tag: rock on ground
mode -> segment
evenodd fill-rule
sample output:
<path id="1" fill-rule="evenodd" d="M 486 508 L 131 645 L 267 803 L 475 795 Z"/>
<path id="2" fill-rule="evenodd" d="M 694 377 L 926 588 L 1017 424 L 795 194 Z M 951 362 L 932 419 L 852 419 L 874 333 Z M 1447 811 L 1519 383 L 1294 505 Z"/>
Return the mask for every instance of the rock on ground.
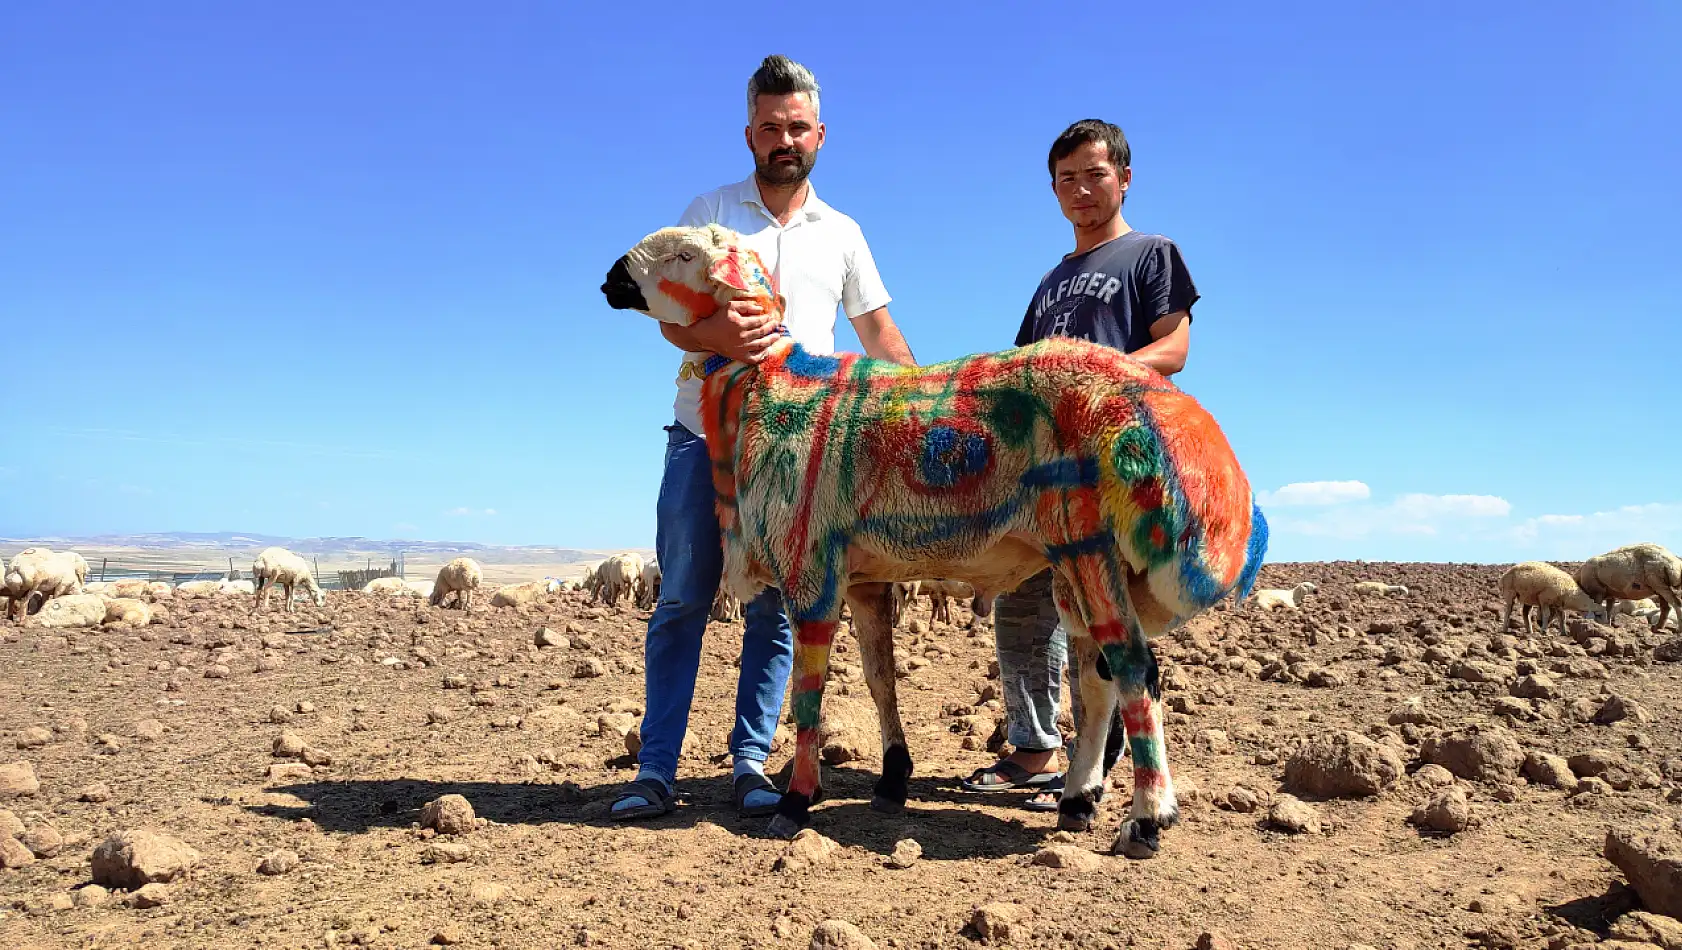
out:
<path id="1" fill-rule="evenodd" d="M 1460 778 L 1477 781 L 1514 781 L 1525 760 L 1524 751 L 1508 731 L 1497 727 L 1474 727 L 1448 736 L 1427 738 L 1422 744 L 1421 756 L 1425 761 L 1443 766 Z"/>
<path id="2" fill-rule="evenodd" d="M 298 867 L 300 863 L 300 856 L 295 852 L 288 849 L 280 849 L 270 853 L 262 859 L 257 869 L 258 873 L 268 876 L 276 876 L 288 873 Z"/>
<path id="3" fill-rule="evenodd" d="M 784 853 L 774 862 L 773 871 L 800 871 L 826 864 L 833 860 L 840 850 L 839 843 L 808 827 L 799 832 L 789 843 Z"/>
<path id="4" fill-rule="evenodd" d="M 1034 865 L 1076 871 L 1093 871 L 1103 866 L 1103 859 L 1096 854 L 1076 845 L 1068 844 L 1058 844 L 1046 847 L 1037 852 L 1030 861 Z"/>
<path id="5" fill-rule="evenodd" d="M 1318 811 L 1308 804 L 1289 794 L 1281 794 L 1275 800 L 1269 811 L 1268 822 L 1272 826 L 1293 834 L 1303 833 L 1316 834 L 1321 832 L 1322 824 Z"/>
<path id="6" fill-rule="evenodd" d="M 37 858 L 51 858 L 58 854 L 64 843 L 61 834 L 50 826 L 38 825 L 19 837 L 20 842 Z"/>
<path id="7" fill-rule="evenodd" d="M 857 927 L 848 921 L 837 919 L 829 919 L 820 923 L 812 932 L 808 950 L 875 950 L 876 944 Z"/>
<path id="8" fill-rule="evenodd" d="M 469 833 L 476 828 L 476 818 L 473 808 L 466 798 L 458 794 L 448 794 L 424 805 L 420 815 L 420 823 L 422 827 L 431 828 L 442 834 L 452 834 L 457 835 Z"/>
<path id="9" fill-rule="evenodd" d="M 1313 738 L 1292 755 L 1286 764 L 1284 786 L 1289 792 L 1327 798 L 1375 796 L 1394 783 L 1403 774 L 1403 762 L 1394 751 L 1356 733 L 1344 732 Z"/>
<path id="10" fill-rule="evenodd" d="M 36 859 L 32 852 L 18 840 L 9 836 L 0 836 L 0 869 L 20 869 L 32 865 Z"/>
<path id="11" fill-rule="evenodd" d="M 1611 936 L 1623 940 L 1653 944 L 1668 950 L 1682 950 L 1682 922 L 1670 917 L 1639 911 L 1632 911 L 1614 921 L 1609 930 Z"/>
<path id="12" fill-rule="evenodd" d="M 1458 786 L 1450 786 L 1435 793 L 1428 802 L 1415 810 L 1410 817 L 1410 822 L 1425 830 L 1445 834 L 1454 834 L 1466 829 L 1470 824 L 1471 810 L 1465 790 Z"/>
<path id="13" fill-rule="evenodd" d="M 200 858 L 199 853 L 184 843 L 169 836 L 142 829 L 115 831 L 94 850 L 91 861 L 93 883 L 124 889 L 132 889 L 155 883 L 167 883 L 183 877 Z"/>
<path id="14" fill-rule="evenodd" d="M 975 932 L 983 939 L 995 944 L 1008 942 L 1023 929 L 1022 922 L 1028 915 L 1027 909 L 1021 905 L 996 901 L 978 908 L 972 914 L 970 923 Z"/>
<path id="15" fill-rule="evenodd" d="M 907 838 L 897 842 L 893 852 L 886 860 L 886 865 L 891 868 L 902 869 L 911 867 L 920 857 L 922 853 L 921 845 L 913 839 Z"/>
<path id="16" fill-rule="evenodd" d="M 1530 752 L 1527 757 L 1523 769 L 1524 775 L 1535 783 L 1560 789 L 1570 792 L 1577 788 L 1578 780 L 1566 760 L 1561 756 L 1538 752 Z"/>
<path id="17" fill-rule="evenodd" d="M 40 786 L 31 763 L 24 761 L 0 764 L 0 800 L 11 798 L 33 796 L 38 793 Z"/>
<path id="18" fill-rule="evenodd" d="M 1603 855 L 1622 872 L 1647 909 L 1672 918 L 1682 918 L 1682 839 L 1673 834 L 1641 834 L 1626 830 L 1608 829 Z"/>

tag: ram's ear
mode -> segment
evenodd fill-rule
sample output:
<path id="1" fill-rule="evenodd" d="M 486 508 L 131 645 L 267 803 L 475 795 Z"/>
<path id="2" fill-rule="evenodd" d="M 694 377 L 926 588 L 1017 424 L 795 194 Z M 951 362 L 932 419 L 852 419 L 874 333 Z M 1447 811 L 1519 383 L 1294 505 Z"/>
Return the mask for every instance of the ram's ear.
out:
<path id="1" fill-rule="evenodd" d="M 708 277 L 714 282 L 745 293 L 753 291 L 745 268 L 752 267 L 738 247 L 731 246 L 723 248 L 713 256 L 708 269 Z"/>

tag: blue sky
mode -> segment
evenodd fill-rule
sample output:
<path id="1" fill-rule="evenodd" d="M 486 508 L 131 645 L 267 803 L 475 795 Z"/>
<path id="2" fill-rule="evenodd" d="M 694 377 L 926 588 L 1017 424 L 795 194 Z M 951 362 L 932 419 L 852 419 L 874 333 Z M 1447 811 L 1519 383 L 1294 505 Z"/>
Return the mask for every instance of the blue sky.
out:
<path id="1" fill-rule="evenodd" d="M 823 198 L 861 222 L 914 352 L 925 362 L 1008 346 L 1037 279 L 1072 243 L 1043 166 L 1049 141 L 1071 120 L 1098 115 L 1123 125 L 1135 151 L 1129 222 L 1178 241 L 1200 290 L 1188 369 L 1177 380 L 1219 418 L 1272 516 L 1275 559 L 1367 558 L 1478 561 L 1581 556 L 1643 538 L 1682 549 L 1681 115 L 1682 5 L 1656 2 L 1568 3 L 1129 5 L 1055 16 L 1009 5 L 910 13 L 907 4 L 863 4 L 736 25 L 707 5 L 609 7 L 534 3 L 0 5 L 0 322 L 6 337 L 0 383 L 8 420 L 0 447 L 0 536 L 201 529 L 610 547 L 650 545 L 675 360 L 649 319 L 605 308 L 597 287 L 611 262 L 644 233 L 672 222 L 694 195 L 752 171 L 742 136 L 745 81 L 763 54 L 782 51 L 815 69 L 829 136 L 812 179 Z M 838 345 L 858 347 L 843 318 Z"/>

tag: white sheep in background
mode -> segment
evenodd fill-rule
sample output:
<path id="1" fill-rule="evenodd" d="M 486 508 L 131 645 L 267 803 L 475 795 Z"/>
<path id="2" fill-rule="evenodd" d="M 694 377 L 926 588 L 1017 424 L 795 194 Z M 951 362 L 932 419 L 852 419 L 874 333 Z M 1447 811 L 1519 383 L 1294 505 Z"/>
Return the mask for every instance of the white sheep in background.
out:
<path id="1" fill-rule="evenodd" d="M 641 609 L 652 609 L 659 599 L 660 589 L 663 577 L 659 564 L 657 560 L 651 560 L 643 565 L 636 592 L 636 606 Z"/>
<path id="2" fill-rule="evenodd" d="M 490 604 L 494 607 L 502 607 L 538 604 L 545 596 L 561 591 L 562 583 L 553 578 L 546 578 L 542 580 L 501 586 L 493 593 Z"/>
<path id="3" fill-rule="evenodd" d="M 1259 589 L 1254 596 L 1254 602 L 1259 608 L 1270 611 L 1278 607 L 1283 607 L 1293 610 L 1298 609 L 1307 595 L 1317 591 L 1317 585 L 1305 581 L 1288 590 L 1282 589 Z"/>
<path id="4" fill-rule="evenodd" d="M 959 600 L 974 599 L 974 588 L 967 582 L 942 579 L 923 579 L 918 582 L 918 592 L 929 597 L 931 612 L 931 623 L 939 622 L 952 623 L 951 610 L 951 600 Z"/>
<path id="5" fill-rule="evenodd" d="M 1672 609 L 1682 618 L 1682 559 L 1658 544 L 1640 543 L 1618 548 L 1585 561 L 1576 571 L 1576 580 L 1586 594 L 1604 607 L 1603 616 L 1613 617 L 1613 602 L 1620 598 L 1634 600 L 1650 597 L 1657 602 L 1658 614 L 1652 625 L 1652 629 L 1662 629 Z"/>
<path id="6" fill-rule="evenodd" d="M 481 586 L 484 572 L 478 562 L 469 557 L 456 557 L 439 570 L 429 598 L 429 605 L 439 608 L 453 593 L 457 608 L 465 611 L 470 609 L 473 593 Z"/>
<path id="7" fill-rule="evenodd" d="M 20 619 L 38 611 L 50 598 L 82 593 L 89 567 L 81 555 L 75 552 L 54 552 L 49 549 L 31 547 L 17 554 L 5 569 L 2 582 L 8 599 L 6 616 L 9 620 L 15 615 Z"/>
<path id="8" fill-rule="evenodd" d="M 597 570 L 597 586 L 592 596 L 592 604 L 603 599 L 610 605 L 616 605 L 621 596 L 634 597 L 636 585 L 641 576 L 643 563 L 640 555 L 633 553 L 615 554 L 604 561 Z"/>
<path id="9" fill-rule="evenodd" d="M 1356 582 L 1353 589 L 1358 594 L 1384 596 L 1405 596 L 1409 595 L 1409 589 L 1403 585 L 1392 585 L 1380 582 L 1370 581 Z"/>
<path id="10" fill-rule="evenodd" d="M 1541 631 L 1545 634 L 1556 610 L 1561 636 L 1566 635 L 1565 611 L 1569 609 L 1584 613 L 1593 613 L 1598 606 L 1570 574 L 1546 562 L 1531 561 L 1517 564 L 1502 574 L 1498 582 L 1498 589 L 1504 601 L 1502 631 L 1508 630 L 1512 609 L 1515 602 L 1522 605 L 1521 614 L 1527 636 L 1534 633 L 1530 620 L 1530 608 L 1535 606 L 1541 619 Z"/>
<path id="11" fill-rule="evenodd" d="M 300 556 L 281 547 L 269 547 L 260 553 L 252 566 L 254 590 L 258 597 L 256 610 L 267 609 L 274 586 L 279 585 L 285 590 L 285 612 L 292 612 L 294 589 L 302 586 L 317 607 L 325 606 L 326 597 L 313 576 L 309 563 Z"/>
<path id="12" fill-rule="evenodd" d="M 419 595 L 403 578 L 388 577 L 375 578 L 367 583 L 362 589 L 363 594 L 380 595 L 391 597 L 415 597 Z"/>
<path id="13" fill-rule="evenodd" d="M 891 628 L 897 628 L 903 616 L 914 603 L 921 590 L 921 581 L 916 580 L 901 582 L 895 582 L 893 586 L 890 604 L 890 624 Z"/>

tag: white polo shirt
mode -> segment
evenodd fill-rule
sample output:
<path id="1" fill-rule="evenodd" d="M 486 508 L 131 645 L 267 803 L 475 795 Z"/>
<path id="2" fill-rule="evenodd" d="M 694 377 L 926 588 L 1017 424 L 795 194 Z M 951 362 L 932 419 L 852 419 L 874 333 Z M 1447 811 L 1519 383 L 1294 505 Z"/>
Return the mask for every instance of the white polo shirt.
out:
<path id="1" fill-rule="evenodd" d="M 793 338 L 814 354 L 834 353 L 834 329 L 838 305 L 850 320 L 891 302 L 861 230 L 853 219 L 822 202 L 808 181 L 808 197 L 784 226 L 763 206 L 755 177 L 722 187 L 695 198 L 678 221 L 679 226 L 702 226 L 713 222 L 741 233 L 744 245 L 758 252 L 776 289 L 786 300 L 784 323 Z M 674 412 L 676 420 L 696 435 L 705 438 L 699 416 L 700 377 L 683 371 L 680 363 Z M 685 353 L 681 362 L 704 363 L 708 354 Z"/>

